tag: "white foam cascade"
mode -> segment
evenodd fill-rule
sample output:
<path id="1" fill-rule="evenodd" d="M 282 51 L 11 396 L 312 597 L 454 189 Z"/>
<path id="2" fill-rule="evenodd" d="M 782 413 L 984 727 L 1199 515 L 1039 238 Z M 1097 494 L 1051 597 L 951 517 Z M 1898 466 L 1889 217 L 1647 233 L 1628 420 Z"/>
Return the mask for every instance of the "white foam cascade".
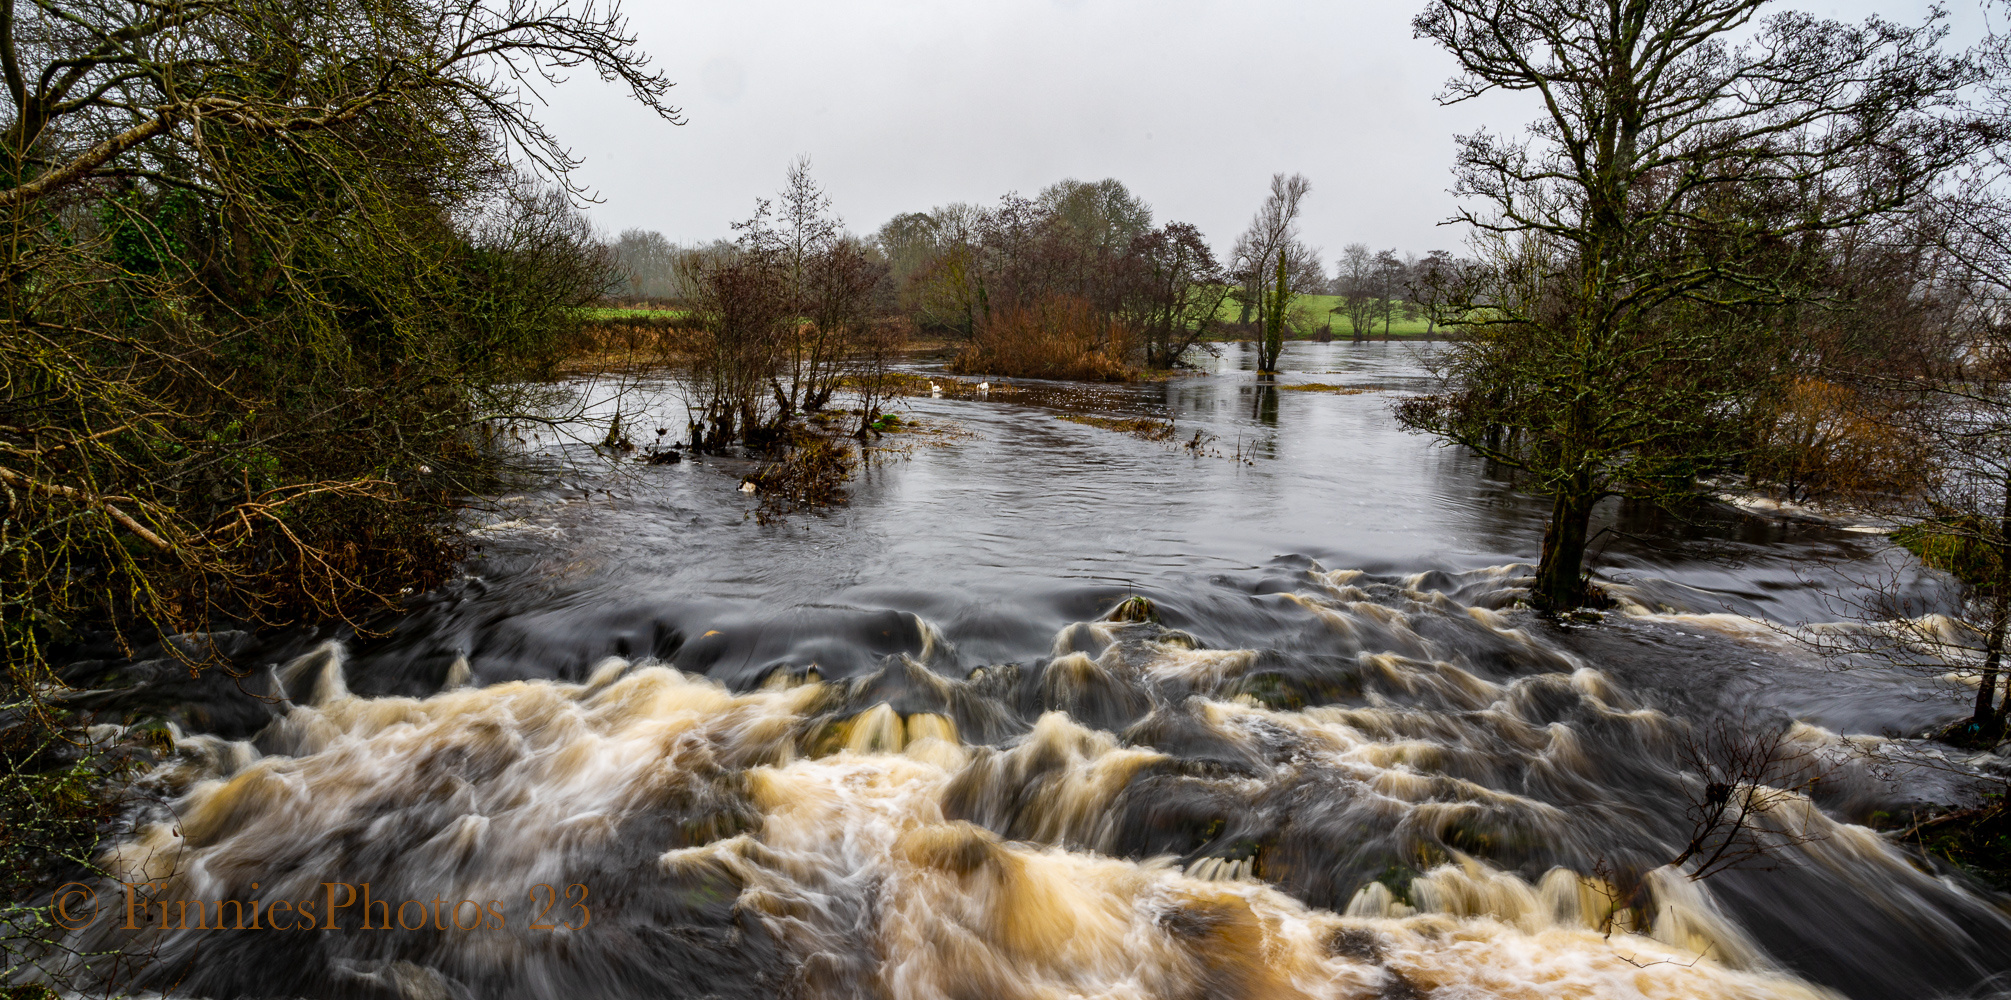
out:
<path id="1" fill-rule="evenodd" d="M 524 884 L 573 879 L 579 859 L 617 851 L 652 813 L 676 813 L 682 834 L 656 847 L 656 878 L 732 885 L 734 910 L 760 922 L 803 967 L 811 994 L 931 997 L 1383 996 L 1399 987 L 1445 996 L 1809 998 L 1828 995 L 1770 966 L 1699 884 L 1662 872 L 1651 879 L 1652 916 L 1634 928 L 1600 880 L 1559 868 L 1533 884 L 1463 856 L 1412 879 L 1404 902 L 1382 882 L 1365 884 L 1340 913 L 1312 909 L 1225 861 L 1191 876 L 1170 859 L 1125 860 L 1105 855 L 1107 808 L 1133 774 L 1165 758 L 1051 711 L 1004 749 L 963 746 L 951 719 L 877 705 L 849 717 L 834 752 L 817 753 L 826 682 L 777 684 L 744 693 L 659 665 L 607 660 L 583 684 L 534 681 L 447 689 L 428 698 L 359 698 L 344 683 L 340 647 L 327 646 L 281 671 L 286 690 L 304 693 L 255 744 L 191 737 L 154 779 L 179 790 L 177 823 L 157 823 L 115 847 L 105 861 L 120 881 L 160 880 L 167 899 L 233 894 L 250 871 L 268 898 L 312 897 L 355 839 L 393 845 L 374 872 L 401 895 L 480 899 L 520 896 Z M 1429 762 L 1458 750 L 1402 733 L 1404 709 L 1376 705 L 1283 711 L 1228 697 L 1202 701 L 1203 719 L 1230 740 L 1283 728 L 1415 822 L 1470 807 L 1544 812 L 1543 804 L 1438 773 Z M 1041 818 L 1033 835 L 1018 841 L 944 814 L 944 793 L 955 781 L 1006 784 L 1035 757 L 1049 770 L 1028 807 Z M 1364 665 L 1394 684 L 1431 686 L 1474 711 L 1500 711 L 1516 691 L 1448 665 L 1390 656 Z M 432 962 L 448 976 L 521 951 L 512 961 L 557 980 L 553 941 L 516 933 L 436 944 Z M 1251 667 L 1249 651 L 1213 651 L 1160 643 L 1142 673 L 1217 686 Z M 110 947 L 183 959 L 202 945 L 193 934 L 93 930 L 68 943 L 80 952 Z M 1576 753 L 1566 730 L 1526 725 L 1526 737 L 1563 758 Z M 1597 673 L 1580 668 L 1553 676 L 1589 697 L 1613 696 Z M 1075 672 L 1122 669 L 1119 660 L 1068 650 Z M 385 966 L 351 965 L 357 976 L 394 977 Z"/>

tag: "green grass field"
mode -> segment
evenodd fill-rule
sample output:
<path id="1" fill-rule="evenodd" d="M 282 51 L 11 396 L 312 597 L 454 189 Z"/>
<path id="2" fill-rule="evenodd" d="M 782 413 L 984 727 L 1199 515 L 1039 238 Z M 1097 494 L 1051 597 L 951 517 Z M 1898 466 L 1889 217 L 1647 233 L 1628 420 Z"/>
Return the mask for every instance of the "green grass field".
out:
<path id="1" fill-rule="evenodd" d="M 682 310 L 651 309 L 615 307 L 593 307 L 583 310 L 585 317 L 591 321 L 613 321 L 639 319 L 678 317 L 684 314 Z"/>
<path id="2" fill-rule="evenodd" d="M 1339 339 L 1351 338 L 1353 333 L 1345 313 L 1331 311 L 1343 305 L 1340 295 L 1294 295 L 1290 317 L 1293 330 L 1302 336 L 1317 332 L 1325 323 L 1332 322 L 1332 334 Z M 1424 319 L 1404 319 L 1400 306 L 1389 326 L 1388 334 L 1394 338 L 1423 338 L 1427 333 L 1428 325 Z M 1225 300 L 1217 316 L 1222 323 L 1234 323 L 1240 316 L 1240 307 L 1232 300 Z M 1384 327 L 1380 319 L 1375 323 L 1371 336 L 1378 338 L 1384 337 Z M 1444 327 L 1436 329 L 1436 336 L 1445 336 Z"/>

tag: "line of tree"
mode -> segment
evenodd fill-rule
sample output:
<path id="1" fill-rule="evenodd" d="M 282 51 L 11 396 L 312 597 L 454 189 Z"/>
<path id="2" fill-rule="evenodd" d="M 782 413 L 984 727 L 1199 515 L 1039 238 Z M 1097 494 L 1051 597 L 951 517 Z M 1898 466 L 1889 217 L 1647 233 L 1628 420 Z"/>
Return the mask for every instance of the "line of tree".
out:
<path id="1" fill-rule="evenodd" d="M 1260 342 L 1260 370 L 1274 370 L 1285 337 L 1310 335 L 1330 326 L 1333 317 L 1308 303 L 1306 296 L 1338 294 L 1360 341 L 1380 322 L 1386 338 L 1394 318 L 1426 318 L 1433 333 L 1450 307 L 1446 294 L 1464 263 L 1439 250 L 1424 258 L 1349 246 L 1339 275 L 1329 278 L 1319 250 L 1301 239 L 1299 218 L 1311 184 L 1301 175 L 1276 174 L 1266 197 L 1222 263 L 1198 228 L 1178 221 L 1154 226 L 1152 209 L 1116 179 L 1058 182 L 1029 199 L 1012 193 L 990 207 L 961 203 L 896 216 L 867 237 L 845 236 L 885 272 L 869 304 L 878 316 L 902 316 L 923 333 L 969 346 L 960 369 L 1037 377 L 1116 379 L 1134 367 L 1161 369 L 1179 366 L 1190 350 L 1215 337 L 1245 337 Z M 689 262 L 731 257 L 742 243 L 678 244 L 656 232 L 630 228 L 608 244 L 622 280 L 611 297 L 615 302 L 677 307 L 706 297 Z"/>
<path id="2" fill-rule="evenodd" d="M 1180 364 L 1189 350 L 1219 329 L 1224 303 L 1240 291 L 1197 228 L 1182 222 L 1154 225 L 1150 207 L 1113 178 L 1093 183 L 1066 179 L 1029 198 L 1008 194 L 994 207 L 957 204 L 897 216 L 865 238 L 844 232 L 834 218 L 820 216 L 817 247 L 844 247 L 875 280 L 857 299 L 858 308 L 881 321 L 899 320 L 926 334 L 965 345 L 958 367 L 981 372 L 1055 378 L 1124 378 L 1134 367 L 1169 368 Z M 683 247 L 652 231 L 624 231 L 608 248 L 621 279 L 612 297 L 622 301 L 709 309 L 707 322 L 717 322 L 719 291 L 704 278 L 720 263 L 781 254 L 794 274 L 824 251 L 802 256 L 803 237 L 792 235 L 790 249 L 769 246 L 772 231 L 795 233 L 807 215 L 802 185 L 814 186 L 804 161 L 794 169 L 776 221 L 763 216 L 743 225 L 737 241 Z M 777 413 L 803 409 L 799 394 L 785 386 L 780 391 L 792 401 Z M 791 319 L 808 319 L 809 311 L 797 294 Z"/>
<path id="3" fill-rule="evenodd" d="M 923 330 L 965 341 L 969 346 L 957 366 L 968 371 L 1069 378 L 1117 378 L 1132 364 L 1170 368 L 1212 330 L 1229 288 L 1216 257 L 1196 227 L 1177 221 L 1154 227 L 1151 208 L 1113 178 L 1097 182 L 1061 181 L 1031 199 L 1009 194 L 991 209 L 961 203 L 895 217 L 880 229 L 876 241 L 890 261 L 897 303 Z"/>
<path id="4" fill-rule="evenodd" d="M 1340 301 L 1334 311 L 1343 314 L 1355 342 L 1365 341 L 1374 336 L 1379 322 L 1386 340 L 1398 318 L 1408 322 L 1422 319 L 1427 323 L 1426 338 L 1434 337 L 1443 321 L 1459 322 L 1460 316 L 1451 310 L 1464 273 L 1474 268 L 1473 262 L 1456 259 L 1447 251 L 1435 250 L 1422 257 L 1392 249 L 1377 251 L 1362 243 L 1347 244 L 1337 262 L 1331 291 Z"/>

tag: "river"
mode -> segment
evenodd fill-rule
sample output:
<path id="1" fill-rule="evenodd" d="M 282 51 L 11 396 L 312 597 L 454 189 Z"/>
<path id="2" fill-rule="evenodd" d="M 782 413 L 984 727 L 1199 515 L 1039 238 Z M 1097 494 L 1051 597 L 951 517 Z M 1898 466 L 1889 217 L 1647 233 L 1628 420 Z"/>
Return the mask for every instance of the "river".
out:
<path id="1" fill-rule="evenodd" d="M 1973 794 L 1957 772 L 1994 760 L 1910 770 L 1889 761 L 1922 750 L 1906 738 L 1961 715 L 1959 685 L 1866 664 L 1845 671 L 1790 638 L 1791 626 L 1834 619 L 1862 581 L 1879 576 L 1931 597 L 1938 584 L 1863 525 L 1765 517 L 1720 504 L 1677 515 L 1609 501 L 1594 524 L 1599 572 L 1628 601 L 1596 619 L 1555 621 L 1515 608 L 1545 513 L 1476 457 L 1401 431 L 1389 401 L 1427 386 L 1422 345 L 1292 344 L 1277 383 L 1259 382 L 1247 351 L 1230 344 L 1205 374 L 1124 386 L 1011 385 L 901 401 L 914 430 L 858 475 L 842 508 L 757 519 L 743 461 L 621 464 L 527 428 L 524 448 L 551 463 L 548 482 L 481 506 L 465 576 L 420 601 L 387 637 L 341 642 L 317 634 L 230 640 L 243 679 L 152 683 L 184 722 L 178 755 L 149 776 L 164 810 L 107 859 L 145 894 L 106 881 L 96 889 L 108 914 L 69 935 L 71 971 L 142 970 L 140 985 L 177 995 L 221 997 L 1623 997 L 1911 997 L 1995 995 L 2011 965 L 2011 910 L 1972 880 L 1917 860 L 1862 825 L 1874 812 Z M 1701 733 L 1781 729 L 1803 775 L 1756 820 L 1756 863 L 1695 880 L 1667 866 L 1693 837 Z M 149 904 L 219 900 L 287 902 L 292 930 L 159 928 Z M 585 389 L 643 440 L 684 426 L 672 385 Z M 1172 421 L 1164 442 L 1063 419 L 1069 413 Z M 417 901 L 417 927 L 363 930 L 374 914 Z M 1136 594 L 1153 613 L 1116 616 L 1111 612 Z"/>

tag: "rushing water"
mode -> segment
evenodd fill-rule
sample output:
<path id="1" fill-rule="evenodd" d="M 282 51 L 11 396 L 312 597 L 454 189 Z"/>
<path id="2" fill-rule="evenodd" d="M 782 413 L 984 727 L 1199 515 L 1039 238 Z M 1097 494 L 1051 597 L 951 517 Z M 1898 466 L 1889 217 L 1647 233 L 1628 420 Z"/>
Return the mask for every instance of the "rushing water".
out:
<path id="1" fill-rule="evenodd" d="M 542 435 L 526 443 L 567 465 L 549 488 L 496 500 L 466 577 L 426 600 L 386 639 L 233 641 L 241 680 L 176 681 L 171 665 L 125 665 L 106 683 L 148 681 L 127 700 L 173 707 L 189 732 L 151 780 L 173 811 L 119 844 L 107 863 L 149 889 L 97 886 L 107 914 L 72 933 L 47 967 L 141 970 L 145 987 L 193 996 L 605 997 L 1910 997 L 1990 995 L 2011 965 L 2006 901 L 1855 826 L 1873 811 L 1967 795 L 1959 777 L 1869 764 L 1860 752 L 1958 715 L 1959 685 L 1868 667 L 1842 673 L 1800 649 L 1777 626 L 1835 618 L 1829 598 L 1874 575 L 1934 587 L 1872 534 L 1717 510 L 1677 516 L 1609 503 L 1596 527 L 1601 570 L 1631 602 L 1599 623 L 1556 622 L 1516 608 L 1543 514 L 1472 456 L 1400 432 L 1388 414 L 1390 396 L 1424 386 L 1415 347 L 1291 344 L 1280 383 L 1340 383 L 1365 393 L 1298 392 L 1259 382 L 1233 347 L 1210 374 L 1119 388 L 1021 385 L 986 397 L 906 400 L 925 429 L 856 479 L 848 507 L 761 523 L 733 460 L 615 466 Z M 1792 723 L 1790 743 L 1823 773 L 1808 795 L 1783 793 L 1759 823 L 1767 864 L 1695 881 L 1665 865 L 1683 851 L 1702 781 L 1678 764 L 1705 725 Z M 160 930 L 147 902 L 282 901 L 314 930 Z M 669 386 L 647 384 L 617 400 L 631 428 L 683 426 Z M 1173 420 L 1177 439 L 1160 444 L 1058 418 L 1065 411 Z M 1150 598 L 1159 621 L 1111 620 L 1129 594 Z M 359 929 L 414 901 L 416 928 Z"/>

